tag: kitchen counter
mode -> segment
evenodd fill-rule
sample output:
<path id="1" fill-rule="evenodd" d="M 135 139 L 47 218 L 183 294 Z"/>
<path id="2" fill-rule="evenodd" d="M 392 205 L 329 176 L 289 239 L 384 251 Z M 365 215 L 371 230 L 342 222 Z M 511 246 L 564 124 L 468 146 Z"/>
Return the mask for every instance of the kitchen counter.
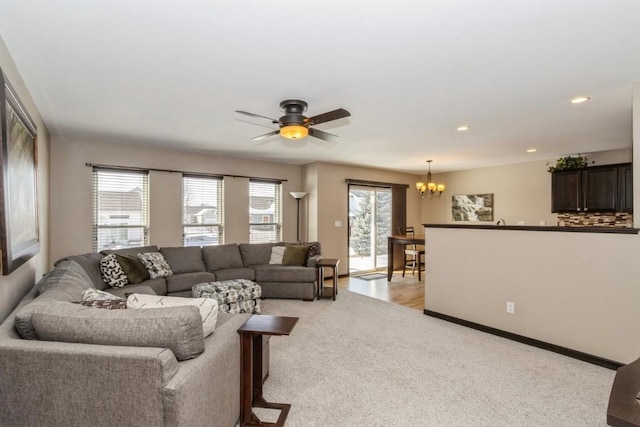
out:
<path id="1" fill-rule="evenodd" d="M 473 224 L 421 224 L 427 228 L 441 228 L 464 229 L 514 230 L 521 231 L 535 231 L 558 232 L 598 233 L 625 234 L 638 234 L 640 230 L 636 228 L 610 227 L 600 227 L 596 226 L 590 227 L 575 227 L 543 226 L 515 226 L 509 225 L 499 226 L 491 224 L 481 224 L 477 225 Z"/>

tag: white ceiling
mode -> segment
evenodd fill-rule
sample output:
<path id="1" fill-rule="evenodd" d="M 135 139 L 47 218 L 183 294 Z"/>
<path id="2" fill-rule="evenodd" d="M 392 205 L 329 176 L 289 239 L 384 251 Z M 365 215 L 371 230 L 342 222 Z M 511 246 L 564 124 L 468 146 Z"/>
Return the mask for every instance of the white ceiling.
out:
<path id="1" fill-rule="evenodd" d="M 631 147 L 632 82 L 640 79 L 640 0 L 395 0 L 327 0 L 320 2 L 285 0 L 169 1 L 131 0 L 5 0 L 0 3 L 0 32 L 52 135 L 93 140 L 110 140 L 297 164 L 319 161 L 349 163 L 424 174 L 427 159 L 433 159 L 434 173 Z M 276 128 L 270 122 L 233 113 L 235 109 L 278 118 L 280 101 L 292 98 L 309 102 L 308 117 L 341 107 L 351 111 L 352 117 L 316 126 L 341 137 L 333 144 L 309 137 L 297 143 L 275 136 L 258 143 L 248 139 Z M 570 105 L 569 98 L 585 94 L 592 100 L 582 105 Z M 468 124 L 471 129 L 464 133 L 455 131 L 459 124 Z"/>

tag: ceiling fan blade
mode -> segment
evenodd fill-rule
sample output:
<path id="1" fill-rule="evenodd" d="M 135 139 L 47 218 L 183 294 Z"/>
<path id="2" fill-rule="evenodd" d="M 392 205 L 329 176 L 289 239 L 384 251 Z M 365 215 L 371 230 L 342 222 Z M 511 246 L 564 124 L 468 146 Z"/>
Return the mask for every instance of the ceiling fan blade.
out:
<path id="1" fill-rule="evenodd" d="M 263 118 L 271 121 L 275 124 L 279 124 L 280 123 L 278 120 L 264 116 L 248 112 L 239 110 L 235 110 L 236 113 L 238 113 L 253 117 Z"/>
<path id="2" fill-rule="evenodd" d="M 333 142 L 337 141 L 338 137 L 339 136 L 323 131 L 321 131 L 317 129 L 309 128 L 309 130 L 308 134 L 316 138 L 324 140 L 324 141 Z"/>
<path id="3" fill-rule="evenodd" d="M 276 135 L 280 133 L 280 131 L 279 129 L 256 137 L 250 139 L 251 141 L 255 141 L 260 140 L 266 138 L 270 136 Z"/>
<path id="4" fill-rule="evenodd" d="M 347 110 L 340 108 L 342 109 L 337 109 L 326 113 L 311 117 L 305 120 L 310 124 L 313 125 L 326 122 L 348 117 L 351 115 Z"/>

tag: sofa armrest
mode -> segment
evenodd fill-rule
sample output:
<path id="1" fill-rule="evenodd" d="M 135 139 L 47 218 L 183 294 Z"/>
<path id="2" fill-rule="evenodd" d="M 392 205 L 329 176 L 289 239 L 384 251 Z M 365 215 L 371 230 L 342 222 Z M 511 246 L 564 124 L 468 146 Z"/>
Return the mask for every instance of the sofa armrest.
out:
<path id="1" fill-rule="evenodd" d="M 322 254 L 318 254 L 308 258 L 307 263 L 307 267 L 315 268 L 318 261 L 318 260 L 322 258 Z"/>
<path id="2" fill-rule="evenodd" d="M 166 349 L 82 344 L 26 340 L 5 338 L 0 343 L 0 394 L 4 403 L 0 406 L 0 425 L 129 425 L 136 424 L 163 425 L 164 420 L 161 389 L 178 371 L 178 363 L 171 351 Z"/>

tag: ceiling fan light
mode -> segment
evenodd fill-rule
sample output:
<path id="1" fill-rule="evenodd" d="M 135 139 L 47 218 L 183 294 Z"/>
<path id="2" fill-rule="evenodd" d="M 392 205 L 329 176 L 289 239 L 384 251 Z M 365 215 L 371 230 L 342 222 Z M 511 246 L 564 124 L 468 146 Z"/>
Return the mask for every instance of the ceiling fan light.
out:
<path id="1" fill-rule="evenodd" d="M 291 125 L 289 126 L 285 126 L 281 128 L 280 133 L 281 136 L 288 139 L 302 139 L 308 135 L 308 128 L 304 126 L 296 125 Z"/>

